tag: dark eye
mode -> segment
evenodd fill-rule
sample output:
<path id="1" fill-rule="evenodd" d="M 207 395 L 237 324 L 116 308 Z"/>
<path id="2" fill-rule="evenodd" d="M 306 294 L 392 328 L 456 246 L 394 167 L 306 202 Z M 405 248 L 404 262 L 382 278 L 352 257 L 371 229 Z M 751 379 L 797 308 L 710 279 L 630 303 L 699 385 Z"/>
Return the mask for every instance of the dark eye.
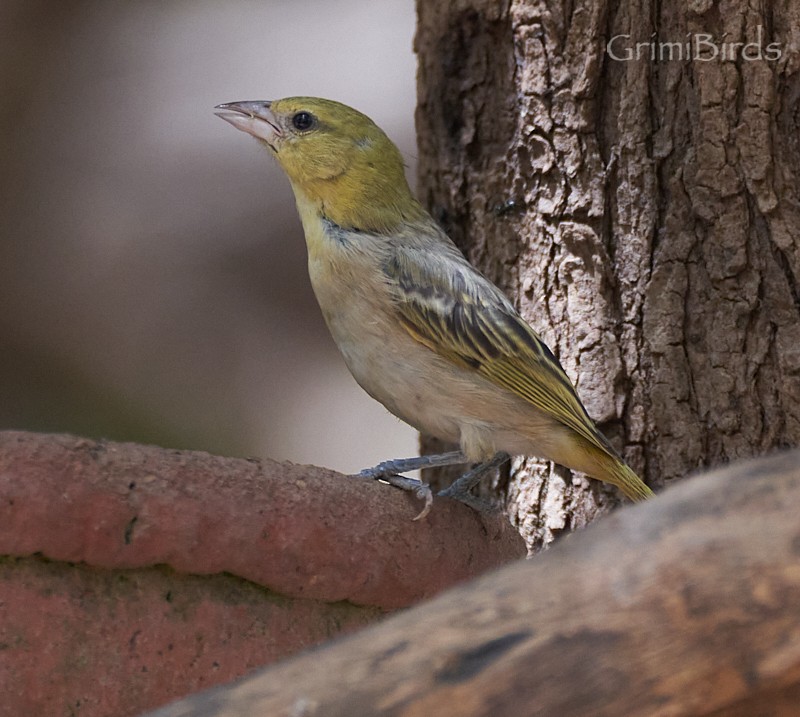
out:
<path id="1" fill-rule="evenodd" d="M 295 129 L 302 131 L 310 129 L 315 124 L 315 118 L 311 113 L 304 111 L 299 111 L 292 118 L 292 123 Z"/>

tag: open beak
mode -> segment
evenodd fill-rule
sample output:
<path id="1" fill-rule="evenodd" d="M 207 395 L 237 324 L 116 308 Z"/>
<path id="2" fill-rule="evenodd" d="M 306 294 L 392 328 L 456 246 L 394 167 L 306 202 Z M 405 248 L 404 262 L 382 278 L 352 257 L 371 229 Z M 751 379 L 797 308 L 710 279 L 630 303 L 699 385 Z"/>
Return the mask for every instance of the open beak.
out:
<path id="1" fill-rule="evenodd" d="M 275 116 L 270 109 L 271 101 L 238 101 L 218 105 L 214 108 L 221 111 L 214 113 L 238 129 L 256 138 L 264 141 L 275 151 L 275 142 L 282 134 Z"/>

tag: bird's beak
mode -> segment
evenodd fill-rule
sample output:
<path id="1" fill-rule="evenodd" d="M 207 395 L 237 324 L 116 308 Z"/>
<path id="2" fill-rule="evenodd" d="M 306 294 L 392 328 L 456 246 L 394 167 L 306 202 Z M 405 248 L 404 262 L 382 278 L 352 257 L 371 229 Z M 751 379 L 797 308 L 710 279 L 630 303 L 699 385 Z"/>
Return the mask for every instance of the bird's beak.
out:
<path id="1" fill-rule="evenodd" d="M 276 141 L 282 134 L 276 118 L 270 109 L 271 101 L 236 101 L 215 106 L 217 116 L 228 122 L 236 128 L 257 138 L 264 141 L 274 150 Z"/>

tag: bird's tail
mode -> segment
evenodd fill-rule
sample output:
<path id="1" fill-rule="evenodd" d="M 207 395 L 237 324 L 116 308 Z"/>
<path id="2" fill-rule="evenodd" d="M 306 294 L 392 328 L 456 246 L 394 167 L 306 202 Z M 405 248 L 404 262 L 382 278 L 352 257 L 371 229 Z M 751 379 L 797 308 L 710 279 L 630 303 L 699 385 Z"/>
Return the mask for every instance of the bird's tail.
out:
<path id="1" fill-rule="evenodd" d="M 601 474 L 595 477 L 617 486 L 630 500 L 637 502 L 653 497 L 654 493 L 628 465 L 620 458 L 614 455 L 605 454 L 597 461 L 601 469 Z"/>
<path id="2" fill-rule="evenodd" d="M 623 460 L 617 460 L 612 470 L 613 474 L 613 479 L 608 480 L 618 486 L 626 496 L 633 501 L 640 501 L 651 497 L 655 494 Z"/>
<path id="3" fill-rule="evenodd" d="M 578 470 L 596 479 L 615 485 L 632 501 L 640 501 L 651 497 L 655 494 L 624 461 L 602 435 L 598 433 L 598 440 L 590 442 L 583 436 L 574 436 L 572 445 L 580 447 L 578 451 L 572 450 L 565 460 L 556 460 L 574 470 Z"/>

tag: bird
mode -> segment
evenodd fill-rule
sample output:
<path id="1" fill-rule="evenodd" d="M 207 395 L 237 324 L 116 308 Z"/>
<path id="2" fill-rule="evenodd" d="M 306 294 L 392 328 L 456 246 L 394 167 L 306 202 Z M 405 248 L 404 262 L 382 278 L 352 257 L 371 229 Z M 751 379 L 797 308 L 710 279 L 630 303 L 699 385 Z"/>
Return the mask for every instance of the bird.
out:
<path id="1" fill-rule="evenodd" d="M 515 455 L 538 456 L 617 487 L 633 502 L 648 498 L 654 494 L 620 456 L 589 416 L 558 359 L 498 287 L 472 266 L 409 189 L 401 153 L 383 130 L 362 112 L 333 100 L 300 96 L 271 101 L 234 101 L 214 107 L 219 117 L 258 140 L 276 160 L 291 184 L 306 239 L 310 280 L 328 328 L 352 375 L 365 391 L 403 421 L 422 432 L 458 445 L 460 450 L 383 462 L 358 474 L 414 489 L 426 500 L 425 515 L 432 499 L 428 486 L 400 474 L 422 467 L 478 464 L 441 493 L 471 503 L 470 491 L 485 472 Z"/>

